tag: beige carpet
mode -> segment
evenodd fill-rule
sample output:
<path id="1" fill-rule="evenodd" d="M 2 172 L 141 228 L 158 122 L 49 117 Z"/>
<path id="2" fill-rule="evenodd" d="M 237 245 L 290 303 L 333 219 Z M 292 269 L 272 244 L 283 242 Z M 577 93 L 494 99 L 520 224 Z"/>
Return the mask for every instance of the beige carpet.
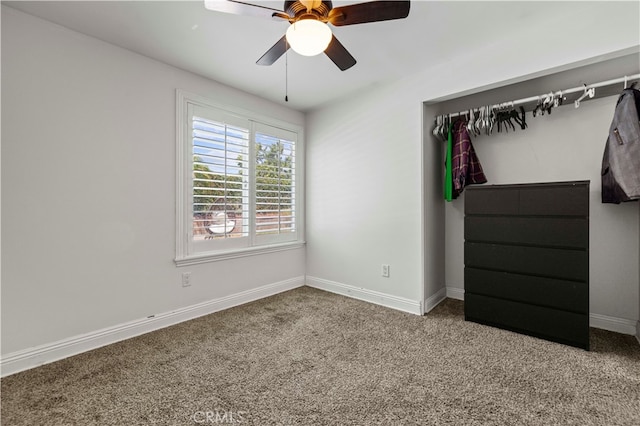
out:
<path id="1" fill-rule="evenodd" d="M 634 337 L 591 329 L 591 352 L 464 321 L 462 301 L 447 300 L 423 318 L 313 289 L 305 287 L 221 312 L 2 379 L 2 425 L 196 425 L 200 424 L 313 425 L 640 425 L 640 346 Z"/>

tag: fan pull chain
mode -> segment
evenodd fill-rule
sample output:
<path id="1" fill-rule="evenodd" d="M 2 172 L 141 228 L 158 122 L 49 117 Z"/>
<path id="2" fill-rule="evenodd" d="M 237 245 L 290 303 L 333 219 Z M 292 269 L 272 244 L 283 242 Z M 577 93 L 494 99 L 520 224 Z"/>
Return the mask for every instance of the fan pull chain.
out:
<path id="1" fill-rule="evenodd" d="M 288 42 L 285 37 L 285 44 L 286 48 L 285 53 L 285 102 L 288 102 Z"/>

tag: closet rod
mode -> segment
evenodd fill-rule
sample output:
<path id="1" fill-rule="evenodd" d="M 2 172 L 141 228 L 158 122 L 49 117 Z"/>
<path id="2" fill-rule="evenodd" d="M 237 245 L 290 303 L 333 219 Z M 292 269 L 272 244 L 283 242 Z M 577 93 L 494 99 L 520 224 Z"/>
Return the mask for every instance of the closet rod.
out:
<path id="1" fill-rule="evenodd" d="M 588 90 L 622 83 L 626 83 L 640 79 L 640 74 L 635 74 L 630 76 L 626 76 L 597 83 L 554 92 L 551 92 L 540 95 L 491 105 L 491 108 L 498 108 L 502 106 L 513 106 L 525 104 L 544 99 L 545 97 L 552 96 L 552 97 L 581 92 L 587 92 Z M 473 109 L 446 114 L 437 114 L 440 116 L 445 116 L 455 117 L 472 112 L 477 112 L 480 108 L 473 108 Z"/>

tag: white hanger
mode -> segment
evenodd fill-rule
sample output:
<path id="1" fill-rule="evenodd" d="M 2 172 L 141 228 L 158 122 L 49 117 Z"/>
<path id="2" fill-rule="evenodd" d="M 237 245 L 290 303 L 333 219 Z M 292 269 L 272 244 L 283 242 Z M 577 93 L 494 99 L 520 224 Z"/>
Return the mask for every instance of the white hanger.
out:
<path id="1" fill-rule="evenodd" d="M 575 106 L 575 108 L 579 108 L 580 104 L 581 101 L 587 97 L 592 98 L 595 96 L 595 88 L 591 88 L 587 89 L 587 85 L 585 83 L 584 85 L 584 93 L 574 102 Z"/>

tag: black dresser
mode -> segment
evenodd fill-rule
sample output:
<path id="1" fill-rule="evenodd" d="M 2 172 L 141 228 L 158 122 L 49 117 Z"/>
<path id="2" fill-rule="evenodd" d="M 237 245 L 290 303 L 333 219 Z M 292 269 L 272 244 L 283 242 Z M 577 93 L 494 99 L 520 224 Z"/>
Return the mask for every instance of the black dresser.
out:
<path id="1" fill-rule="evenodd" d="M 465 189 L 464 253 L 465 319 L 471 321 L 506 329 L 589 350 L 589 181 L 570 182 L 506 185 L 470 186 Z"/>

